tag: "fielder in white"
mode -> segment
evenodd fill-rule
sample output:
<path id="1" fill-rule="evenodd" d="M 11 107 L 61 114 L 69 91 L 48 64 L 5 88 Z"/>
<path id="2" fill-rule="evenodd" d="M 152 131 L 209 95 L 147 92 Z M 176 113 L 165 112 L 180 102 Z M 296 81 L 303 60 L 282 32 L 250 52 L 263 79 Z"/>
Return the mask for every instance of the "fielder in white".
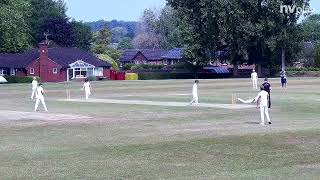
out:
<path id="1" fill-rule="evenodd" d="M 260 125 L 265 125 L 265 116 L 266 116 L 268 123 L 269 124 L 271 125 L 272 124 L 270 118 L 268 110 L 269 97 L 269 93 L 266 91 L 265 91 L 263 86 L 261 86 L 261 91 L 254 100 L 255 102 L 259 102 L 260 111 L 261 117 L 261 121 Z"/>
<path id="2" fill-rule="evenodd" d="M 45 103 L 43 93 L 44 95 L 44 91 L 41 83 L 39 83 L 37 88 L 36 91 L 36 101 L 34 111 L 37 111 L 40 101 L 41 101 L 42 104 L 46 112 L 47 111 L 48 111 Z"/>
<path id="3" fill-rule="evenodd" d="M 82 90 L 86 91 L 85 92 L 86 100 L 88 100 L 90 95 L 91 95 L 91 85 L 89 81 L 87 80 L 89 79 L 85 79 L 85 82 L 84 82 Z"/>
<path id="4" fill-rule="evenodd" d="M 258 75 L 254 69 L 253 70 L 251 76 L 252 83 L 254 91 L 255 90 L 259 89 L 258 88 Z"/>
<path id="5" fill-rule="evenodd" d="M 31 99 L 34 99 L 34 95 L 35 96 L 38 85 L 38 83 L 35 76 L 34 78 L 33 76 L 32 86 L 32 90 Z"/>
<path id="6" fill-rule="evenodd" d="M 197 104 L 195 105 L 199 104 L 198 92 L 198 88 L 199 80 L 195 80 L 195 82 L 193 86 L 193 91 L 192 92 L 193 98 L 191 102 L 190 101 L 191 106 L 193 104 Z"/>

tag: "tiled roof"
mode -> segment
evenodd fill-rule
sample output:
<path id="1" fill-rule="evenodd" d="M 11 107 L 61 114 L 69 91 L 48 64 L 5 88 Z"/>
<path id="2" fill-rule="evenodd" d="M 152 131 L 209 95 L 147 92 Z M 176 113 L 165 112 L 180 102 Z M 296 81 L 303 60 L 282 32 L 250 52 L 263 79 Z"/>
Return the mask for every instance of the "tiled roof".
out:
<path id="1" fill-rule="evenodd" d="M 51 48 L 53 49 L 49 49 L 49 58 L 63 67 L 69 67 L 69 64 L 71 64 L 78 60 L 81 60 L 97 67 L 109 67 L 112 65 L 102 60 L 101 60 L 94 55 L 88 52 L 86 52 L 77 48 Z"/>
<path id="2" fill-rule="evenodd" d="M 49 53 L 48 54 L 49 58 L 58 64 L 65 68 L 69 67 L 69 64 L 73 63 L 78 60 L 82 60 L 97 67 L 107 67 L 111 66 L 110 64 L 106 62 L 101 60 L 92 54 L 88 52 L 83 51 L 77 48 L 50 48 L 48 49 Z M 33 49 L 23 53 L 13 54 L 0 54 L 0 67 L 19 68 L 24 68 L 28 65 L 33 61 L 39 58 L 39 56 L 38 49 Z"/>
<path id="3" fill-rule="evenodd" d="M 34 49 L 31 50 L 23 53 L 11 54 L 0 54 L 0 67 L 19 68 L 24 68 L 34 60 L 38 58 L 39 56 L 38 50 Z"/>
<path id="4" fill-rule="evenodd" d="M 129 49 L 125 51 L 124 51 L 120 58 L 120 61 L 131 61 L 137 56 L 139 52 L 144 56 L 146 57 L 146 59 L 150 61 L 163 59 L 163 57 L 162 57 L 167 51 L 159 49 L 158 50 L 144 49 Z"/>
<path id="5" fill-rule="evenodd" d="M 183 50 L 180 48 L 176 48 L 174 49 L 173 49 L 169 51 L 162 56 L 164 59 L 182 59 L 183 57 Z"/>
<path id="6" fill-rule="evenodd" d="M 139 51 L 140 50 L 134 49 L 129 49 L 125 51 L 124 51 L 121 56 L 120 59 L 120 61 L 131 61 L 135 58 Z"/>

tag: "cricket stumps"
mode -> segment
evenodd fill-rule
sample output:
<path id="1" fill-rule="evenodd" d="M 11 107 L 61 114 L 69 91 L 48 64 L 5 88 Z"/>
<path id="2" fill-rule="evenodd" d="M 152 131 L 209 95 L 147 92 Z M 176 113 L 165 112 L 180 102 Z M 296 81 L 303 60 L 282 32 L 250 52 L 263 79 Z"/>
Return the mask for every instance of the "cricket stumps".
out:
<path id="1" fill-rule="evenodd" d="M 238 99 L 239 95 L 236 93 L 232 93 L 231 102 L 231 104 L 237 104 Z"/>

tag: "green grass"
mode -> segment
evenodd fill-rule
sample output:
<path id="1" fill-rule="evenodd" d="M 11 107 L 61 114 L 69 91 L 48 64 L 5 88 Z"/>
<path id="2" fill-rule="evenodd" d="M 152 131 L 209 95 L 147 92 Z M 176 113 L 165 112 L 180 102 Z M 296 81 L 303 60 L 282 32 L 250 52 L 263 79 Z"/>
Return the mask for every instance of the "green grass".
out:
<path id="1" fill-rule="evenodd" d="M 189 107 L 140 106 L 92 103 L 69 103 L 57 101 L 57 99 L 66 98 L 66 89 L 71 89 L 71 98 L 84 98 L 80 83 L 45 84 L 46 96 L 47 103 L 50 113 L 69 114 L 88 116 L 93 118 L 85 121 L 78 120 L 60 121 L 34 119 L 27 117 L 22 117 L 15 120 L 7 120 L 6 116 L 0 115 L 0 169 L 1 179 L 320 179 L 320 130 L 319 118 L 320 96 L 320 79 L 314 79 L 297 78 L 289 80 L 289 88 L 284 92 L 279 86 L 279 80 L 272 80 L 273 90 L 272 94 L 273 104 L 271 115 L 274 125 L 267 127 L 258 126 L 259 114 L 258 109 L 235 110 Z M 192 80 L 170 80 L 168 81 L 97 82 L 92 83 L 94 98 L 126 99 L 188 102 L 190 97 L 176 94 L 191 94 Z M 250 81 L 243 79 L 231 80 L 202 80 L 199 87 L 201 102 L 231 104 L 231 93 L 236 93 L 245 98 L 255 96 L 256 92 L 250 90 Z M 0 85 L 0 111 L 32 111 L 34 102 L 28 99 L 31 94 L 29 85 Z"/>

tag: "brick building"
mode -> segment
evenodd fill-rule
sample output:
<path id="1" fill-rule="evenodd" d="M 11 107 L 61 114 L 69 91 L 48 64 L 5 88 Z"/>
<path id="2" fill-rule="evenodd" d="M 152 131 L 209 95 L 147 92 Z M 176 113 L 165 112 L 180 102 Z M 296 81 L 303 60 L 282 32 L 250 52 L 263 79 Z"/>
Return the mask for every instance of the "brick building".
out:
<path id="1" fill-rule="evenodd" d="M 92 54 L 81 50 L 76 48 L 48 48 L 47 44 L 41 43 L 38 49 L 33 49 L 23 53 L 15 54 L 0 54 L 0 75 L 32 76 L 39 76 L 43 82 L 60 82 L 89 77 L 110 77 L 110 72 L 111 64 L 101 60 Z"/>

